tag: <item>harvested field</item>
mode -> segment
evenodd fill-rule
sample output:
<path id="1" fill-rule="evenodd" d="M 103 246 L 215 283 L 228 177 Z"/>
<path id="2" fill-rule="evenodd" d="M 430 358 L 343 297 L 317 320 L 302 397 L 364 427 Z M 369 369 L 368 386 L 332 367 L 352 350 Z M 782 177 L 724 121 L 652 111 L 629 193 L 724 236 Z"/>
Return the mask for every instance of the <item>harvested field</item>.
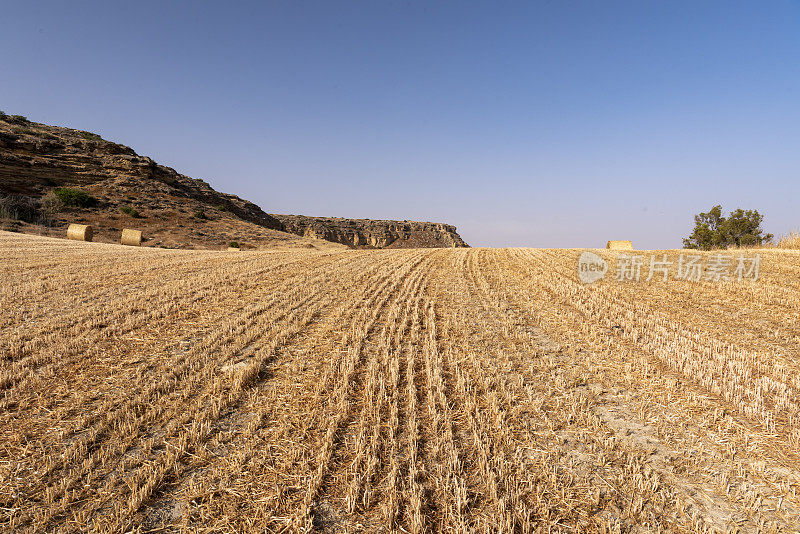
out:
<path id="1" fill-rule="evenodd" d="M 578 250 L 501 249 L 309 250 L 226 252 L 148 249 L 0 233 L 0 529 L 11 532 L 298 532 L 620 532 L 797 531 L 800 527 L 800 251 L 764 251 L 759 280 L 661 280 L 580 284 L 577 273 Z M 595 252 L 611 264 L 618 253 L 599 249 Z"/>

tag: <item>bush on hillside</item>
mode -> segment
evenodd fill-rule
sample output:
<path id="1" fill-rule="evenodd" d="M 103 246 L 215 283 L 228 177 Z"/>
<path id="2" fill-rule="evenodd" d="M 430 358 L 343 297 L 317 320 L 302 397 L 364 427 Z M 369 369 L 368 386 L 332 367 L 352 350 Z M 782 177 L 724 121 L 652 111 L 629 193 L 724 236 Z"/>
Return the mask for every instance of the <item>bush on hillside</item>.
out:
<path id="1" fill-rule="evenodd" d="M 79 189 L 71 188 L 58 188 L 54 190 L 54 194 L 58 197 L 65 206 L 74 207 L 87 208 L 96 206 L 98 202 L 96 198 Z"/>
<path id="2" fill-rule="evenodd" d="M 33 224 L 39 224 L 47 226 L 51 226 L 54 222 L 57 214 L 63 206 L 62 202 L 54 193 L 50 192 L 39 199 L 24 195 L 4 195 L 0 194 L 0 219 L 10 219 L 16 222 L 25 222 Z"/>
<path id="3" fill-rule="evenodd" d="M 78 131 L 79 135 L 83 138 L 89 140 L 101 141 L 103 140 L 101 136 L 97 134 L 91 132 L 83 131 Z"/>
<path id="4" fill-rule="evenodd" d="M 34 198 L 22 195 L 0 195 L 0 218 L 20 221 L 32 223 L 36 223 L 39 218 L 39 207 L 38 202 Z"/>
<path id="5" fill-rule="evenodd" d="M 141 214 L 135 209 L 129 206 L 124 206 L 119 208 L 119 211 L 130 216 L 134 218 L 141 218 Z"/>
<path id="6" fill-rule="evenodd" d="M 61 210 L 63 206 L 63 203 L 53 191 L 51 191 L 44 195 L 39 201 L 40 220 L 44 225 L 48 226 L 52 225 L 57 215 Z"/>

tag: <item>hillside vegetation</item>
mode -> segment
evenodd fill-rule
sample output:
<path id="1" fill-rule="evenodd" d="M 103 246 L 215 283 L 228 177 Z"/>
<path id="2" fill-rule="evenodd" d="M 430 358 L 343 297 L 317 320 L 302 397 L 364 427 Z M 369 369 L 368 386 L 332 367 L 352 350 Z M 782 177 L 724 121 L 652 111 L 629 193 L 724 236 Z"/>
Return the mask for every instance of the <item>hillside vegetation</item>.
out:
<path id="1" fill-rule="evenodd" d="M 622 532 L 797 531 L 800 527 L 800 378 L 800 255 L 791 251 L 764 251 L 759 279 L 723 282 L 678 280 L 581 284 L 577 278 L 578 250 L 456 249 L 224 252 L 141 249 L 0 233 L 0 296 L 6 311 L 0 318 L 0 528 L 10 532 L 74 531 L 353 532 Z M 611 263 L 616 252 L 596 251 Z"/>

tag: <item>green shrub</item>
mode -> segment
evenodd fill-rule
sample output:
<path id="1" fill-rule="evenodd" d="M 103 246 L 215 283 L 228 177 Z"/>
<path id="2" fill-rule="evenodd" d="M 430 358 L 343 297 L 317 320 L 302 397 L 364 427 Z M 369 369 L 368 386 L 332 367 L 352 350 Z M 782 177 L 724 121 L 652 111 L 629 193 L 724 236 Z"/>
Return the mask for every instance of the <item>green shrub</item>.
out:
<path id="1" fill-rule="evenodd" d="M 141 214 L 135 209 L 129 206 L 124 206 L 119 208 L 120 212 L 121 212 L 130 216 L 134 218 L 141 218 Z"/>
<path id="2" fill-rule="evenodd" d="M 98 200 L 84 191 L 73 188 L 58 188 L 53 191 L 65 206 L 87 208 L 96 206 L 98 204 Z"/>
<path id="3" fill-rule="evenodd" d="M 97 134 L 91 132 L 83 131 L 79 131 L 79 135 L 85 139 L 90 140 L 94 140 L 99 141 L 103 140 L 102 137 Z"/>
<path id="4" fill-rule="evenodd" d="M 228 246 L 231 248 L 240 248 L 239 242 L 233 241 L 228 244 Z"/>
<path id="5" fill-rule="evenodd" d="M 208 217 L 204 211 L 205 210 L 197 210 L 193 215 L 194 218 L 199 219 L 206 220 L 209 218 Z"/>

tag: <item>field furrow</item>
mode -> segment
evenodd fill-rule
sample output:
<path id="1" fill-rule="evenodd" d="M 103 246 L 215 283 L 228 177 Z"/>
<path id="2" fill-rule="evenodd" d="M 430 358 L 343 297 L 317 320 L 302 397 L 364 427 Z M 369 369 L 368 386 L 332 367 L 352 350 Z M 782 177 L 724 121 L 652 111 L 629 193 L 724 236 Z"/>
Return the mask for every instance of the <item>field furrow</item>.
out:
<path id="1" fill-rule="evenodd" d="M 764 250 L 759 280 L 701 281 L 661 280 L 579 282 L 576 250 L 501 249 L 211 252 L 139 249 L 0 233 L 0 296 L 10 311 L 0 317 L 0 527 L 9 532 L 688 532 L 792 532 L 800 529 L 800 352 L 800 272 L 796 254 Z M 616 252 L 596 251 L 614 267 Z M 653 251 L 677 257 L 683 251 Z"/>

